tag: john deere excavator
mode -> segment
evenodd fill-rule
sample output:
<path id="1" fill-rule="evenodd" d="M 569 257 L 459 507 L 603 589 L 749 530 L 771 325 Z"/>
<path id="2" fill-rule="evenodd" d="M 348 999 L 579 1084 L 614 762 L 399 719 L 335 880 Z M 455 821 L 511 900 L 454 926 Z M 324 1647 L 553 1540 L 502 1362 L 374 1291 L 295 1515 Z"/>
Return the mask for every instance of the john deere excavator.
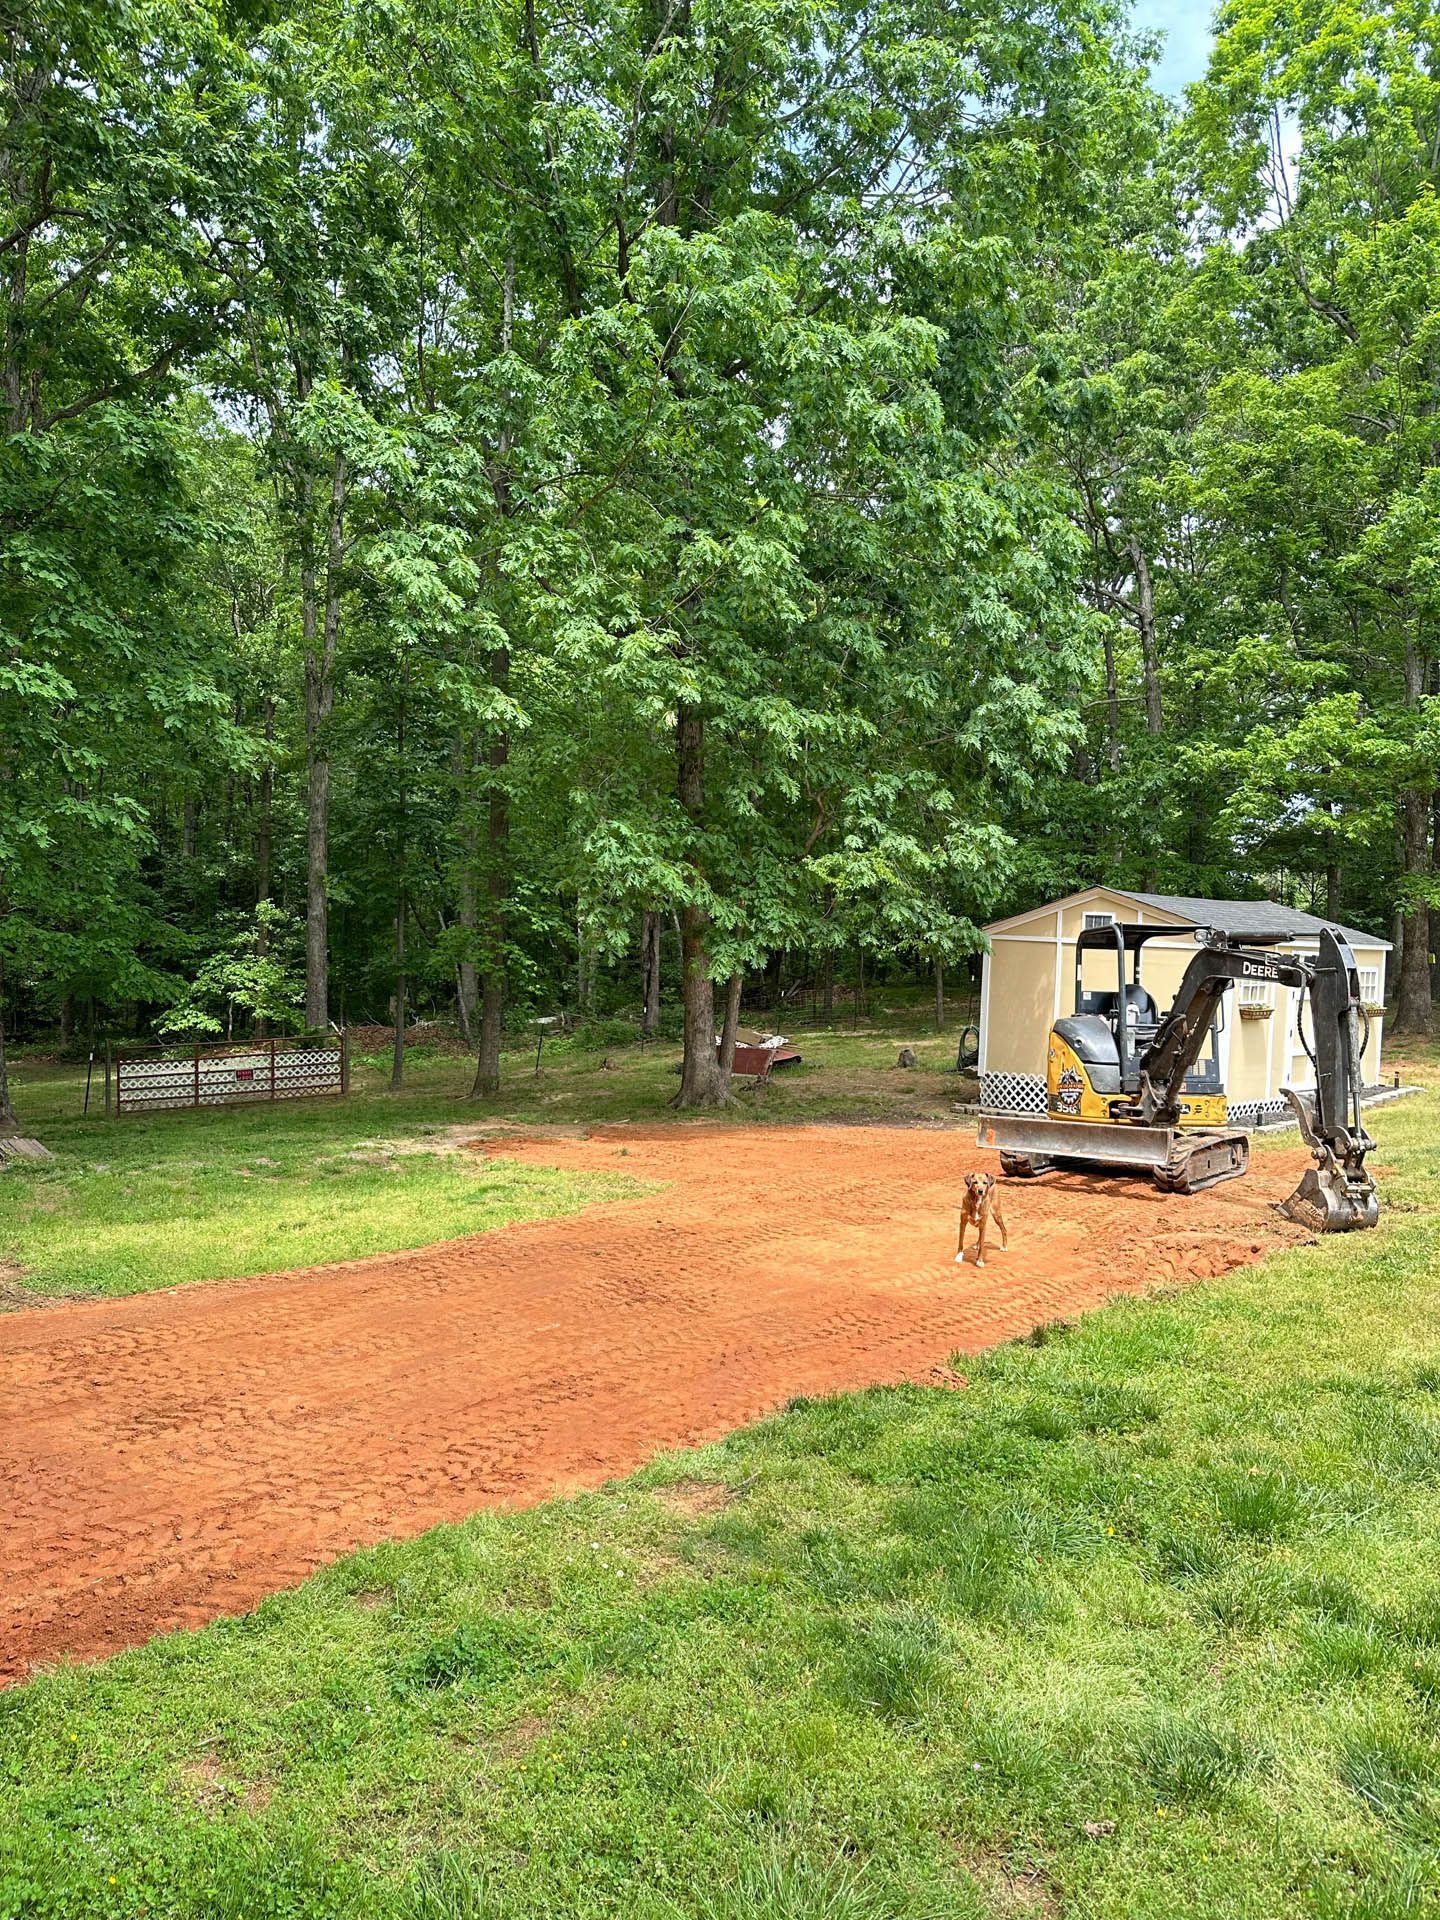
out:
<path id="1" fill-rule="evenodd" d="M 1243 1174 L 1249 1161 L 1249 1134 L 1231 1126 L 1219 1072 L 1218 1025 L 1224 996 L 1238 980 L 1282 984 L 1298 989 L 1297 1033 L 1314 1067 L 1314 1091 L 1283 1090 L 1316 1162 L 1281 1209 L 1293 1219 L 1321 1233 L 1371 1227 L 1378 1218 L 1377 1190 L 1364 1162 L 1372 1145 L 1360 1112 L 1361 1059 L 1369 1036 L 1354 955 L 1338 929 L 1322 929 L 1316 958 L 1275 952 L 1284 934 L 1247 935 L 1243 944 L 1210 927 L 1192 927 L 1198 947 L 1164 1016 L 1139 979 L 1142 949 L 1155 936 L 1175 937 L 1184 927 L 1118 924 L 1084 930 L 1077 939 L 1074 1013 L 1055 1021 L 1048 1044 L 1046 1116 L 983 1112 L 979 1143 L 1000 1149 L 1002 1169 L 1011 1175 L 1037 1175 L 1064 1161 L 1151 1170 L 1159 1187 L 1188 1194 Z M 1084 954 L 1106 947 L 1117 954 L 1116 992 L 1084 990 Z"/>

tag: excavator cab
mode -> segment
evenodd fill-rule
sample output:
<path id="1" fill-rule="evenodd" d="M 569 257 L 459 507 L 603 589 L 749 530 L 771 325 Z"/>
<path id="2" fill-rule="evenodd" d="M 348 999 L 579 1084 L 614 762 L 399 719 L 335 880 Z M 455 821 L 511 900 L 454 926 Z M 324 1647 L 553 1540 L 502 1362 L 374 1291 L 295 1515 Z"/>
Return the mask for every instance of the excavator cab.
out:
<path id="1" fill-rule="evenodd" d="M 1141 978 L 1143 948 L 1151 939 L 1197 933 L 1195 926 L 1124 924 L 1113 922 L 1081 931 L 1076 943 L 1073 1013 L 1054 1022 L 1047 1052 L 1047 1111 L 1058 1118 L 1106 1121 L 1116 1118 L 1116 1106 L 1128 1106 L 1140 1092 L 1141 1062 L 1161 1027 L 1161 1010 Z M 1184 1077 L 1178 1127 L 1225 1127 L 1229 1116 L 1219 1065 L 1223 1003 L 1218 1003 L 1199 1056 Z"/>

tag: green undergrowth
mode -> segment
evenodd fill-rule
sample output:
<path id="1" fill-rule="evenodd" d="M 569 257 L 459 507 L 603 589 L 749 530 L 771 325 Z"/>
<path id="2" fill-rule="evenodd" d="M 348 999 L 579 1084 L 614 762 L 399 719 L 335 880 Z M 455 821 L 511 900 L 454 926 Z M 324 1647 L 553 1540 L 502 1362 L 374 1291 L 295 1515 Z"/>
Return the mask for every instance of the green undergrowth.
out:
<path id="1" fill-rule="evenodd" d="M 810 1403 L 597 1492 L 357 1552 L 248 1615 L 86 1668 L 60 1669 L 0 1698 L 0 1916 L 244 1920 L 252 1916 L 376 1916 L 383 1920 L 823 1920 L 966 1920 L 1030 1914 L 1117 1920 L 1402 1920 L 1440 1907 L 1440 1119 L 1434 1093 L 1377 1115 L 1387 1210 L 1380 1230 L 1287 1251 L 1216 1283 L 1115 1306 L 960 1365 L 954 1387 L 897 1387 Z"/>

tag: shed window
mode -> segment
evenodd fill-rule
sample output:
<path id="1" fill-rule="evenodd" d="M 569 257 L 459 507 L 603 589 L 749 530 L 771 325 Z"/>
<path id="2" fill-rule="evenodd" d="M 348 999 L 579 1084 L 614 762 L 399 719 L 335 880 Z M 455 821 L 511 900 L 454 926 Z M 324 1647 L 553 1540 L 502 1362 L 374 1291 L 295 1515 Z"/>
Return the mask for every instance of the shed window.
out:
<path id="1" fill-rule="evenodd" d="M 1275 1003 L 1275 984 L 1259 980 L 1247 979 L 1240 982 L 1240 1000 L 1242 1005 L 1273 1007 Z"/>
<path id="2" fill-rule="evenodd" d="M 1115 917 L 1112 913 L 1104 912 L 1086 912 L 1083 917 L 1083 929 L 1088 930 L 1115 925 Z"/>
<path id="3" fill-rule="evenodd" d="M 1381 1005 L 1380 969 L 1376 967 L 1358 967 L 1358 971 L 1361 1000 L 1367 1005 Z"/>

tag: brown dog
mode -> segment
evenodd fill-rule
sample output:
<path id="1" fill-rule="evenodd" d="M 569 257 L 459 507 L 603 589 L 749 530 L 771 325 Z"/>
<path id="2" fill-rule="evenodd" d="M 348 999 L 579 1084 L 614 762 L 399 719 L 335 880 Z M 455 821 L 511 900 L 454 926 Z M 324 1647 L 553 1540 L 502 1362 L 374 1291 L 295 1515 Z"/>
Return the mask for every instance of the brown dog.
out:
<path id="1" fill-rule="evenodd" d="M 992 1219 L 1000 1230 L 1002 1249 L 1008 1251 L 1008 1235 L 999 1204 L 997 1185 L 994 1176 L 986 1173 L 968 1173 L 965 1177 L 965 1188 L 960 1211 L 959 1237 L 955 1264 L 963 1264 L 966 1232 L 967 1226 L 973 1222 L 979 1228 L 975 1265 L 982 1268 L 985 1264 L 985 1253 L 988 1228 Z"/>

